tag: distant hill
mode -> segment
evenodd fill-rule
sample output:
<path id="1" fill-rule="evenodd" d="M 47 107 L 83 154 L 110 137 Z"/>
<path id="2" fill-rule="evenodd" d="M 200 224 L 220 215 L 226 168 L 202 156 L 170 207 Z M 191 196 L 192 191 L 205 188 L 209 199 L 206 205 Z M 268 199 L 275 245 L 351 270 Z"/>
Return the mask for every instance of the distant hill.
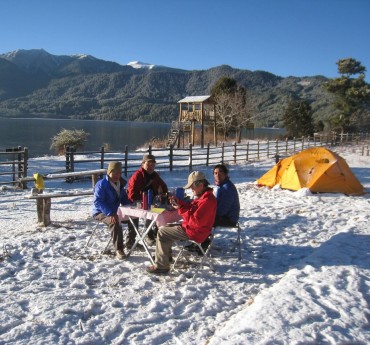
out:
<path id="1" fill-rule="evenodd" d="M 281 126 L 281 118 L 290 97 L 299 97 L 309 100 L 314 111 L 314 118 L 325 120 L 331 112 L 329 96 L 320 87 L 327 78 L 320 76 L 306 77 L 302 78 L 294 77 L 283 78 L 268 72 L 243 70 L 224 65 L 205 70 L 196 70 L 190 71 L 153 65 L 136 61 L 127 65 L 101 60 L 89 55 L 52 55 L 41 48 L 31 50 L 19 50 L 0 55 L 0 117 L 31 117 L 147 121 L 170 122 L 178 118 L 178 108 L 177 101 L 187 96 L 209 94 L 212 87 L 219 78 L 226 76 L 233 78 L 242 86 L 248 89 L 255 105 L 257 117 L 255 122 L 257 126 Z"/>

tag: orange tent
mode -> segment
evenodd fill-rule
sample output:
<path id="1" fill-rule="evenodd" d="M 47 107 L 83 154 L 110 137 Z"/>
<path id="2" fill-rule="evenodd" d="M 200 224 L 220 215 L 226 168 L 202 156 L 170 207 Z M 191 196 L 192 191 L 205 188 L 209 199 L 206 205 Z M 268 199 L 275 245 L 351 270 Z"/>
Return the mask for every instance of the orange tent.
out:
<path id="1" fill-rule="evenodd" d="M 270 187 L 280 184 L 282 189 L 298 190 L 305 187 L 310 189 L 311 192 L 343 193 L 349 195 L 360 195 L 366 192 L 364 188 L 354 175 L 345 160 L 335 153 L 327 149 L 321 147 L 319 148 L 309 148 L 293 156 L 284 159 L 280 161 L 269 171 L 256 181 L 258 184 Z"/>

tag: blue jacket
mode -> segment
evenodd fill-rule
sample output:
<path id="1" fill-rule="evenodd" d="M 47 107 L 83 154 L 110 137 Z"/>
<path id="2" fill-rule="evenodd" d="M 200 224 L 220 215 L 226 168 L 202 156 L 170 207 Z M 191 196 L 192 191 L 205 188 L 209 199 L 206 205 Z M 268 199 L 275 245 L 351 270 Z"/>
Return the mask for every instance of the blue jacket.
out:
<path id="1" fill-rule="evenodd" d="M 94 216 L 99 213 L 103 213 L 107 216 L 116 215 L 120 205 L 125 205 L 130 203 L 128 199 L 127 194 L 124 188 L 127 182 L 122 178 L 120 180 L 120 196 L 118 197 L 117 193 L 111 185 L 107 175 L 105 178 L 97 182 L 94 189 L 94 200 L 93 204 L 92 215 Z"/>
<path id="2" fill-rule="evenodd" d="M 240 206 L 238 193 L 236 188 L 234 184 L 228 178 L 219 185 L 217 187 L 216 185 L 215 194 L 217 201 L 217 213 L 216 211 L 217 216 L 225 216 L 234 222 L 237 222 L 239 218 Z"/>

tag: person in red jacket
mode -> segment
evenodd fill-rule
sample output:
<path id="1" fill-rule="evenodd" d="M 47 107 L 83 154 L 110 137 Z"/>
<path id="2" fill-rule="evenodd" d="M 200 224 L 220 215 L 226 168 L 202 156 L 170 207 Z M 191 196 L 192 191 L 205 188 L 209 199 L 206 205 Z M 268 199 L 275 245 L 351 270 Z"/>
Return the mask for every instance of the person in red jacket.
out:
<path id="1" fill-rule="evenodd" d="M 156 242 L 155 261 L 155 265 L 149 266 L 146 269 L 148 273 L 159 274 L 165 274 L 169 272 L 170 258 L 172 255 L 172 245 L 175 240 L 193 240 L 200 243 L 204 241 L 210 234 L 215 220 L 217 206 L 217 202 L 213 193 L 213 189 L 209 187 L 209 183 L 203 173 L 199 171 L 194 171 L 189 175 L 187 184 L 184 188 L 186 189 L 191 188 L 194 195 L 194 199 L 191 203 L 187 203 L 173 196 L 170 199 L 172 205 L 183 218 L 182 224 L 177 226 L 165 226 L 159 228 Z"/>
<path id="2" fill-rule="evenodd" d="M 155 170 L 156 162 L 155 158 L 152 154 L 147 154 L 143 156 L 141 168 L 136 171 L 131 177 L 128 182 L 128 189 L 127 191 L 129 200 L 132 202 L 142 201 L 142 196 L 144 192 L 148 192 L 148 190 L 152 190 L 154 196 L 169 192 L 166 184 Z M 126 239 L 126 248 L 129 249 L 131 248 L 135 241 L 136 233 L 131 223 L 128 223 L 128 229 Z M 155 234 L 154 229 L 148 233 L 149 241 L 155 242 Z M 138 218 L 135 221 L 135 226 L 138 226 Z"/>

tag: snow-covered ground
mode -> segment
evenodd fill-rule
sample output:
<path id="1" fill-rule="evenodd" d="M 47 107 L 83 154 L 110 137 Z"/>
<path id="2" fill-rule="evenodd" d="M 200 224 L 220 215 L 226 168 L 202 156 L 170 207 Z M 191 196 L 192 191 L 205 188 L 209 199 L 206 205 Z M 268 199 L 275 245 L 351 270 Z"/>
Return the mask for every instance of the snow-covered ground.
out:
<path id="1" fill-rule="evenodd" d="M 0 344 L 268 344 L 370 344 L 369 324 L 370 212 L 369 195 L 350 197 L 339 194 L 311 194 L 308 190 L 292 191 L 256 187 L 255 180 L 274 165 L 273 159 L 265 161 L 232 166 L 230 174 L 238 189 L 241 201 L 242 261 L 237 261 L 236 232 L 231 230 L 221 230 L 214 242 L 213 255 L 215 262 L 216 274 L 204 268 L 195 280 L 187 278 L 192 264 L 168 276 L 153 277 L 144 271 L 149 262 L 143 252 L 137 252 L 126 261 L 119 261 L 111 255 L 100 255 L 98 251 L 84 247 L 94 223 L 90 216 L 92 196 L 53 199 L 51 215 L 53 224 L 45 229 L 37 224 L 35 201 L 24 198 L 30 191 L 15 190 L 11 187 L 0 187 L 0 325 Z M 361 155 L 360 147 L 335 148 L 346 160 L 361 183 L 370 191 L 370 157 Z M 63 158 L 53 157 L 33 158 L 28 165 L 30 173 L 44 173 L 63 170 Z M 89 190 L 91 182 L 65 183 L 59 180 L 48 180 L 45 186 L 50 190 L 80 189 Z M 160 172 L 170 188 L 185 185 L 188 171 Z M 206 175 L 212 183 L 212 168 L 204 168 Z"/>

